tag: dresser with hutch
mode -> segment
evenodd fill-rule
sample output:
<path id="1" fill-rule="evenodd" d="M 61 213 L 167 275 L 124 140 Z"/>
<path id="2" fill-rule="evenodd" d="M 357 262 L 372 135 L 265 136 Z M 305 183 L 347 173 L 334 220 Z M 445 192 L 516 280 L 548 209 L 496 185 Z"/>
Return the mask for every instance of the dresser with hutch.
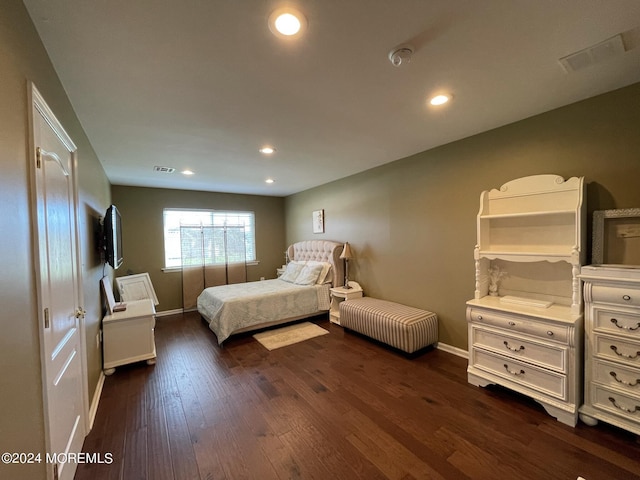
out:
<path id="1" fill-rule="evenodd" d="M 575 426 L 582 398 L 583 306 L 579 272 L 584 259 L 584 225 L 585 213 L 583 178 L 574 177 L 566 180 L 556 175 L 536 175 L 510 181 L 498 189 L 482 192 L 480 200 L 480 208 L 477 218 L 477 244 L 474 251 L 476 280 L 474 298 L 467 302 L 467 314 L 469 342 L 468 382 L 483 388 L 490 384 L 498 384 L 530 397 L 542 405 L 549 414 L 568 425 Z"/>

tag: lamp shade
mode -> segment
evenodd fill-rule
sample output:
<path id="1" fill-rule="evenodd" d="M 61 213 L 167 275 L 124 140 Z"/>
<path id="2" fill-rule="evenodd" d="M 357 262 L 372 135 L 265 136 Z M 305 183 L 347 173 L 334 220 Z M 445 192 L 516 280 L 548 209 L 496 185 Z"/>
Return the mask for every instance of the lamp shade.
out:
<path id="1" fill-rule="evenodd" d="M 354 257 L 353 256 L 350 246 L 348 242 L 347 241 L 344 245 L 343 251 L 339 258 L 347 260 L 349 260 Z"/>

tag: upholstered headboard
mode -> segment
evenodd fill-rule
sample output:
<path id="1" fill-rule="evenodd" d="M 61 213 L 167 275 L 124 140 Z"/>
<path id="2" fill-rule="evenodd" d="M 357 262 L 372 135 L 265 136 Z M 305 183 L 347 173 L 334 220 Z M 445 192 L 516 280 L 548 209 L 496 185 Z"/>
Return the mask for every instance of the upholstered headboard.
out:
<path id="1" fill-rule="evenodd" d="M 331 241 L 314 240 L 298 242 L 288 246 L 287 253 L 290 260 L 310 260 L 328 262 L 332 265 L 333 278 L 332 282 L 333 286 L 343 286 L 345 277 L 344 266 L 344 261 L 339 258 L 345 244 Z"/>

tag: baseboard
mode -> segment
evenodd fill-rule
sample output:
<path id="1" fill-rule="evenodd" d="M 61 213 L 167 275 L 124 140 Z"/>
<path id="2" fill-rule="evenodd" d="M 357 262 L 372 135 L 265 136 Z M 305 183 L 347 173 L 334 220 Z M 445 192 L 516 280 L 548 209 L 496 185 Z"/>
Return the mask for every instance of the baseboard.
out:
<path id="1" fill-rule="evenodd" d="M 184 310 L 181 308 L 178 309 L 168 310 L 156 312 L 156 318 L 159 317 L 174 315 L 184 313 Z"/>
<path id="2" fill-rule="evenodd" d="M 465 358 L 468 358 L 468 352 L 465 350 L 440 342 L 438 342 L 437 347 L 439 349 L 457 356 Z"/>
<path id="3" fill-rule="evenodd" d="M 101 369 L 100 374 L 94 394 L 91 402 L 89 414 L 89 430 L 93 429 L 93 426 L 97 412 L 99 403 L 105 380 L 105 376 Z"/>

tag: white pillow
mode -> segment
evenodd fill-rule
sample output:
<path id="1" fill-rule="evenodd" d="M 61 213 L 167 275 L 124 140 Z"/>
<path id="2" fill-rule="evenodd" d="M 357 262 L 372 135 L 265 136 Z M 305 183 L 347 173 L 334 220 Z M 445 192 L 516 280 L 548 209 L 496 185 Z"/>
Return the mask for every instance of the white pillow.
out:
<path id="1" fill-rule="evenodd" d="M 303 269 L 305 265 L 297 262 L 291 262 L 287 264 L 285 271 L 278 279 L 291 283 L 295 283 L 298 276 Z"/>
<path id="2" fill-rule="evenodd" d="M 312 285 L 317 283 L 318 279 L 320 273 L 324 266 L 320 264 L 306 264 L 302 269 L 298 275 L 294 283 L 300 285 Z"/>
<path id="3" fill-rule="evenodd" d="M 307 261 L 306 264 L 309 265 L 321 265 L 322 267 L 317 279 L 316 284 L 323 284 L 332 281 L 331 276 L 328 274 L 331 270 L 331 264 L 327 262 L 313 261 Z"/>
<path id="4" fill-rule="evenodd" d="M 321 282 L 320 280 L 322 276 L 322 271 L 318 279 L 318 284 L 332 283 L 333 281 L 333 269 L 331 265 L 332 264 L 326 264 L 328 265 L 326 271 L 326 273 L 323 280 Z"/>

